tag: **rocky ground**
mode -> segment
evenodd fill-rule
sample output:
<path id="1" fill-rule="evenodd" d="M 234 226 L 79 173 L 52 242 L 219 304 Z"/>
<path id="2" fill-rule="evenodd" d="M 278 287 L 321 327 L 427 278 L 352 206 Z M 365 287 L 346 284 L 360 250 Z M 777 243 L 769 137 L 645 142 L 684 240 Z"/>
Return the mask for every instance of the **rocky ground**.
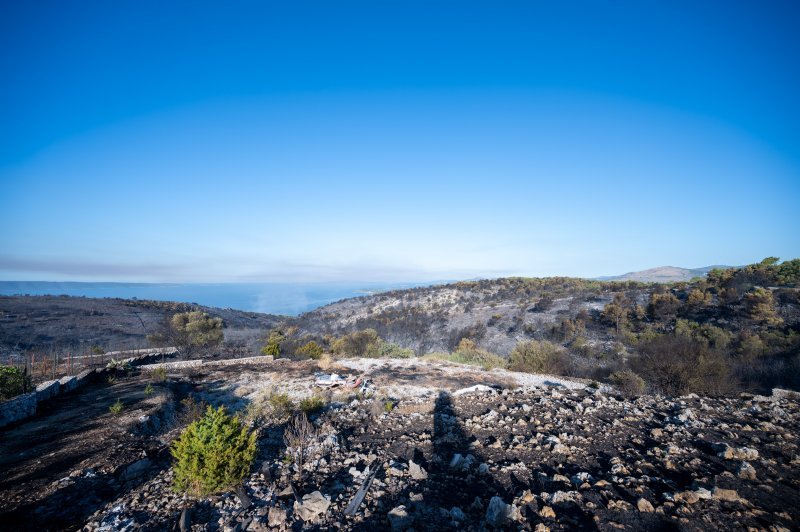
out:
<path id="1" fill-rule="evenodd" d="M 168 458 L 154 458 L 150 473 L 85 519 L 85 530 L 165 530 L 182 525 L 193 530 L 384 529 L 406 530 L 561 529 L 714 529 L 797 530 L 800 519 L 800 453 L 797 440 L 800 418 L 800 400 L 793 394 L 778 391 L 771 396 L 741 396 L 733 398 L 657 397 L 624 398 L 611 391 L 561 383 L 546 378 L 519 387 L 511 378 L 491 389 L 459 390 L 460 385 L 474 386 L 474 376 L 460 380 L 450 371 L 446 382 L 432 379 L 430 366 L 405 367 L 406 378 L 419 373 L 414 385 L 428 392 L 401 396 L 378 389 L 374 397 L 336 396 L 336 401 L 313 419 L 315 428 L 302 466 L 288 458 L 283 439 L 287 418 L 269 415 L 259 427 L 261 450 L 253 473 L 243 484 L 249 508 L 233 493 L 197 500 L 172 492 Z M 261 391 L 249 378 L 227 386 L 220 374 L 186 376 L 204 397 L 245 401 Z M 307 379 L 310 367 L 277 365 L 255 369 L 227 368 L 232 373 L 260 372 L 269 386 L 292 379 Z M 343 512 L 367 478 L 375 477 L 354 517 Z"/>

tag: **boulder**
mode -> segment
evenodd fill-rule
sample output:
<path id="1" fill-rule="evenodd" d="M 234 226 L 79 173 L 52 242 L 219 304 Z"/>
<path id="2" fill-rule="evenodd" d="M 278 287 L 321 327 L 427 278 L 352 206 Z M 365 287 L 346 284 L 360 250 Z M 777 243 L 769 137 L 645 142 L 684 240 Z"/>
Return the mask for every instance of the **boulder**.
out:
<path id="1" fill-rule="evenodd" d="M 404 505 L 400 505 L 389 511 L 387 516 L 389 521 L 390 526 L 393 531 L 402 531 L 410 528 L 413 521 L 413 517 L 409 515 Z"/>
<path id="2" fill-rule="evenodd" d="M 519 517 L 519 510 L 514 506 L 506 503 L 498 496 L 493 496 L 489 503 L 486 514 L 486 523 L 496 528 L 503 528 L 508 526 Z"/>
<path id="3" fill-rule="evenodd" d="M 736 490 L 728 489 L 724 489 L 715 487 L 712 491 L 712 497 L 715 499 L 728 502 L 744 502 L 739 496 Z"/>
<path id="4" fill-rule="evenodd" d="M 725 443 L 712 444 L 713 449 L 717 452 L 718 457 L 729 460 L 756 460 L 759 456 L 758 451 L 747 447 L 735 448 Z"/>
<path id="5" fill-rule="evenodd" d="M 302 503 L 295 502 L 294 507 L 295 512 L 299 517 L 305 521 L 310 521 L 316 518 L 318 515 L 326 513 L 331 503 L 329 499 L 325 497 L 320 491 L 315 491 L 302 497 Z"/>
<path id="6" fill-rule="evenodd" d="M 650 513 L 654 512 L 654 508 L 652 504 L 647 499 L 641 498 L 637 502 L 637 509 L 641 512 L 646 513 Z"/>
<path id="7" fill-rule="evenodd" d="M 413 480 L 424 480 L 428 478 L 428 475 L 424 468 L 412 461 L 409 461 L 409 474 Z"/>
<path id="8" fill-rule="evenodd" d="M 285 523 L 287 515 L 286 510 L 278 507 L 270 507 L 268 514 L 268 525 L 271 527 L 277 527 Z"/>
<path id="9" fill-rule="evenodd" d="M 742 479 L 749 480 L 756 480 L 757 477 L 755 468 L 749 463 L 745 461 L 740 463 L 737 469 L 737 476 Z"/>

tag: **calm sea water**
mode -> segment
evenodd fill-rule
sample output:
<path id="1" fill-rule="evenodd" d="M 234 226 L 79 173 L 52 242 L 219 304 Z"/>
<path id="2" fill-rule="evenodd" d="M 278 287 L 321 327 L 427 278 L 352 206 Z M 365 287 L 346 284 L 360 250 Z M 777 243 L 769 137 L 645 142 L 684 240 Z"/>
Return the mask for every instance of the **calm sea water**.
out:
<path id="1" fill-rule="evenodd" d="M 105 298 L 132 298 L 197 303 L 202 305 L 284 315 L 296 315 L 338 300 L 386 290 L 408 288 L 422 285 L 411 283 L 383 284 L 375 283 L 263 283 L 254 284 L 234 283 L 206 284 L 110 283 L 15 281 L 0 281 L 0 295 L 63 295 Z"/>

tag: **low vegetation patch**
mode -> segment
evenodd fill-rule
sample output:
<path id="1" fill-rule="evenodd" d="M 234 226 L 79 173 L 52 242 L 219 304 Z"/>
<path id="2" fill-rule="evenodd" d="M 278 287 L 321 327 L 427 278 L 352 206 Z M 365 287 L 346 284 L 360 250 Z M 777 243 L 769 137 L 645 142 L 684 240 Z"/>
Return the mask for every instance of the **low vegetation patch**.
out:
<path id="1" fill-rule="evenodd" d="M 109 411 L 114 415 L 119 415 L 122 411 L 124 408 L 124 406 L 120 399 L 117 399 L 113 404 L 109 406 Z"/>
<path id="2" fill-rule="evenodd" d="M 531 340 L 517 345 L 512 352 L 508 361 L 508 368 L 515 371 L 534 373 L 556 374 L 560 375 L 566 373 L 569 365 L 569 358 L 564 348 L 545 340 L 541 341 Z"/>
<path id="3" fill-rule="evenodd" d="M 165 366 L 161 366 L 153 369 L 150 373 L 150 377 L 156 382 L 165 382 L 167 379 L 167 370 Z"/>
<path id="4" fill-rule="evenodd" d="M 609 378 L 609 382 L 617 388 L 622 394 L 629 396 L 635 396 L 642 395 L 645 391 L 646 385 L 644 379 L 631 370 L 623 370 L 612 373 Z"/>
<path id="5" fill-rule="evenodd" d="M 449 362 L 479 366 L 485 369 L 501 368 L 505 367 L 506 363 L 505 359 L 488 351 L 478 348 L 473 340 L 466 338 L 462 338 L 457 348 L 453 353 L 434 353 L 424 356 L 423 359 L 438 360 Z"/>
<path id="6" fill-rule="evenodd" d="M 11 366 L 0 366 L 0 400 L 5 401 L 23 393 L 26 393 L 32 390 L 31 377 L 19 368 Z"/>
<path id="7" fill-rule="evenodd" d="M 299 408 L 304 414 L 309 415 L 316 413 L 322 410 L 326 405 L 326 401 L 322 396 L 318 395 L 313 395 L 303 399 L 299 403 Z"/>

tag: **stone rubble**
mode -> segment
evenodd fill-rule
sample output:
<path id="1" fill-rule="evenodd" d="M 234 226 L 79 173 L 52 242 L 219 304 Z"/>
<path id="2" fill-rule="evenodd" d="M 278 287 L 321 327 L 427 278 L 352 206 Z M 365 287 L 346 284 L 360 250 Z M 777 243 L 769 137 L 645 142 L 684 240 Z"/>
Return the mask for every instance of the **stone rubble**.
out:
<path id="1" fill-rule="evenodd" d="M 334 405 L 314 420 L 319 433 L 303 465 L 303 480 L 296 481 L 297 467 L 285 461 L 280 420 L 261 429 L 261 454 L 252 474 L 243 484 L 254 505 L 244 511 L 233 493 L 198 500 L 171 492 L 172 472 L 168 468 L 106 506 L 86 522 L 85 530 L 159 530 L 174 527 L 184 508 L 191 508 L 191 530 L 286 530 L 303 528 L 421 530 L 570 530 L 578 528 L 627 529 L 690 528 L 796 530 L 800 521 L 800 404 L 796 395 L 784 394 L 768 398 L 748 396 L 729 398 L 643 396 L 632 400 L 590 388 L 576 390 L 544 386 L 509 390 L 476 390 L 457 396 L 441 393 L 437 398 L 397 398 L 394 410 L 376 415 L 369 398 Z M 369 472 L 379 467 L 372 485 L 354 517 L 346 517 L 343 511 Z M 288 482 L 294 481 L 302 498 L 297 503 Z"/>

